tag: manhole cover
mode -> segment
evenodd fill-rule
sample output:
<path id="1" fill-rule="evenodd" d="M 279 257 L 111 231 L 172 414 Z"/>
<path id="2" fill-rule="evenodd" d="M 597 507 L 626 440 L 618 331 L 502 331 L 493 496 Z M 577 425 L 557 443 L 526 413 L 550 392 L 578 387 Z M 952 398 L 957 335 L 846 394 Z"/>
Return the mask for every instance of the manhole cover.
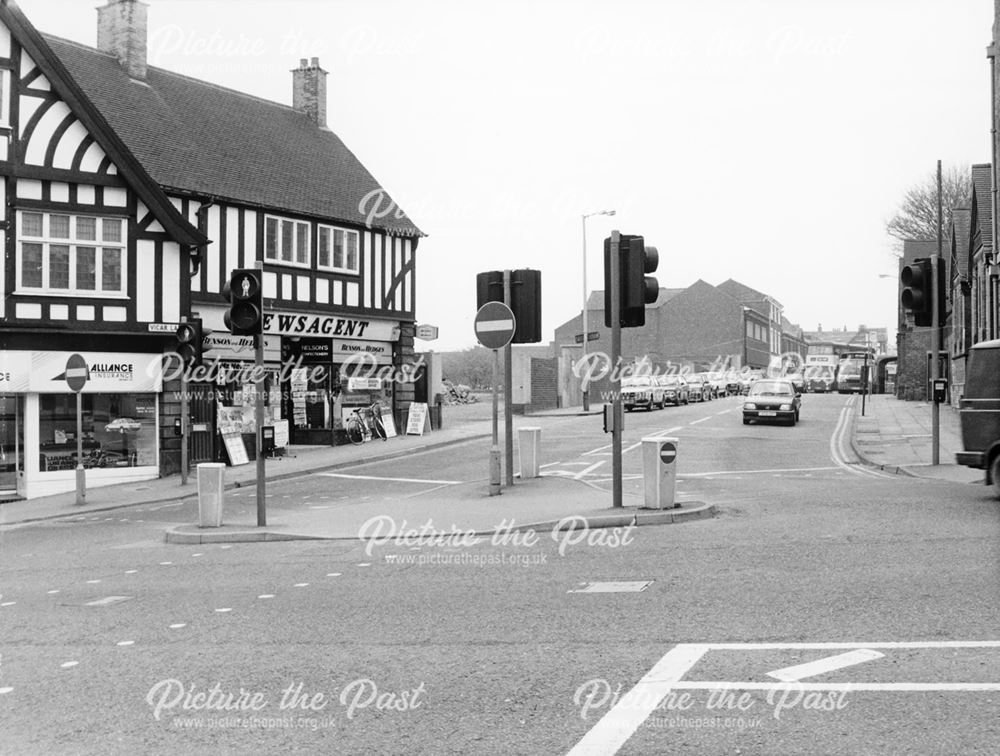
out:
<path id="1" fill-rule="evenodd" d="M 602 581 L 582 583 L 579 588 L 569 590 L 568 592 L 597 593 L 628 592 L 641 592 L 651 585 L 655 581 L 649 580 L 647 581 Z"/>

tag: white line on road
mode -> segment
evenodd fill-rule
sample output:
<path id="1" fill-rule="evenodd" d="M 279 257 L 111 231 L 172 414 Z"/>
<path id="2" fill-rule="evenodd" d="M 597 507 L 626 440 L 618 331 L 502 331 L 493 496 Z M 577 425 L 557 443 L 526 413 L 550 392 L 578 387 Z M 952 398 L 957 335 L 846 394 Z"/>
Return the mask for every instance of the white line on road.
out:
<path id="1" fill-rule="evenodd" d="M 697 420 L 693 421 L 689 423 L 689 425 L 693 425 L 712 419 L 712 416 L 708 416 Z"/>
<path id="2" fill-rule="evenodd" d="M 947 691 L 955 692 L 1000 691 L 1000 683 L 840 683 L 773 682 L 686 681 L 671 684 L 671 689 L 686 690 L 771 690 L 818 691 L 835 692 L 839 691 L 856 692 L 924 692 Z"/>
<path id="3" fill-rule="evenodd" d="M 430 484 L 445 485 L 459 485 L 461 481 L 436 480 L 390 477 L 376 476 L 356 475 L 337 473 L 316 473 L 321 476 L 348 479 L 385 481 L 390 482 L 404 482 Z"/>
<path id="4" fill-rule="evenodd" d="M 668 651 L 656 664 L 576 745 L 570 752 L 568 756 L 593 756 L 616 753 L 659 705 L 663 698 L 683 675 L 697 663 L 708 649 L 708 646 L 696 644 L 681 644 Z"/>
<path id="5" fill-rule="evenodd" d="M 1000 640 L 983 640 L 981 641 L 915 641 L 881 642 L 781 642 L 713 643 L 706 646 L 711 650 L 755 650 L 852 649 L 868 648 L 873 649 L 924 649 L 967 648 L 1000 648 Z"/>
<path id="6" fill-rule="evenodd" d="M 588 474 L 595 469 L 606 463 L 606 460 L 601 460 L 594 463 L 588 467 L 576 474 L 572 477 L 579 479 Z"/>
<path id="7" fill-rule="evenodd" d="M 676 476 L 679 478 L 706 477 L 720 475 L 759 474 L 776 473 L 790 473 L 837 470 L 842 468 L 835 466 L 828 466 L 824 467 L 796 468 L 773 469 L 719 471 L 699 473 L 687 473 Z"/>
<path id="8" fill-rule="evenodd" d="M 792 682 L 861 663 L 884 657 L 883 653 L 869 649 L 856 649 L 833 656 L 768 672 L 767 675 L 781 681 Z"/>

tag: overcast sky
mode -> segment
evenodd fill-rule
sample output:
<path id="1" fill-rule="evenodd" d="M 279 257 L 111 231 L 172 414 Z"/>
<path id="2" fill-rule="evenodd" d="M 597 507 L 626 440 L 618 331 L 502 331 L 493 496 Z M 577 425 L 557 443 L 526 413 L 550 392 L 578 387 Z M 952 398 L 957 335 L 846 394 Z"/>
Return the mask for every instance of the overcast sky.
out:
<path id="1" fill-rule="evenodd" d="M 583 295 L 581 214 L 611 208 L 618 215 L 588 219 L 588 288 L 603 289 L 602 240 L 614 228 L 643 236 L 660 251 L 659 285 L 684 288 L 700 278 L 715 285 L 731 277 L 777 298 L 789 319 L 807 329 L 895 325 L 896 289 L 896 267 L 885 225 L 906 188 L 933 172 L 937 158 L 947 165 L 989 162 L 989 75 L 985 50 L 991 39 L 991 0 L 658 0 L 513 2 L 149 0 L 149 63 L 290 105 L 292 69 L 301 57 L 319 57 L 328 77 L 328 122 L 425 233 L 418 252 L 417 322 L 440 326 L 440 339 L 425 345 L 438 351 L 474 345 L 475 273 L 493 269 L 533 267 L 543 271 L 543 339 L 579 311 Z M 19 5 L 41 30 L 94 46 L 97 0 L 19 0 Z"/>

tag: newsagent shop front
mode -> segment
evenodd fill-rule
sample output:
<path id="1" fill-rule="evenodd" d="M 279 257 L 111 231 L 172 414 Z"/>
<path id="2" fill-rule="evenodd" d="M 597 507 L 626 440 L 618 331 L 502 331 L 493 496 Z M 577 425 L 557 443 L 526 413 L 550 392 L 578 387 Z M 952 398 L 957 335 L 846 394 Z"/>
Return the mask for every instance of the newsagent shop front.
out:
<path id="1" fill-rule="evenodd" d="M 399 338 L 399 322 L 288 312 L 268 312 L 264 319 L 265 424 L 274 428 L 274 444 L 278 449 L 287 445 L 331 445 L 345 442 L 343 431 L 345 421 L 357 409 L 370 406 L 376 401 L 389 410 L 393 405 L 393 381 L 378 378 L 379 371 L 391 370 L 394 345 Z M 215 331 L 205 337 L 205 362 L 216 362 L 222 369 L 216 370 L 218 391 L 216 432 L 223 435 L 242 434 L 248 450 L 253 447 L 254 432 L 254 386 L 245 382 L 239 367 L 250 368 L 253 360 L 252 339 Z M 222 313 L 203 313 L 203 319 L 213 327 Z"/>
<path id="2" fill-rule="evenodd" d="M 66 379 L 81 375 L 86 379 L 80 394 L 82 407 L 82 458 L 88 487 L 153 479 L 159 476 L 158 404 L 161 388 L 162 354 L 101 352 L 0 351 L 0 494 L 32 498 L 75 490 L 77 458 L 77 397 Z M 70 357 L 82 358 L 88 370 L 74 370 Z"/>

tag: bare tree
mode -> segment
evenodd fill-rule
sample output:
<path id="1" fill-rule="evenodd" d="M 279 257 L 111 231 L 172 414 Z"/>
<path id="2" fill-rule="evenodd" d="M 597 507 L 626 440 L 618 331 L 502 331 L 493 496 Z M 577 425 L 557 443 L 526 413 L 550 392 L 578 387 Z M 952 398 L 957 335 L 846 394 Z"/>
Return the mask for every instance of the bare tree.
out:
<path id="1" fill-rule="evenodd" d="M 886 226 L 888 234 L 898 240 L 937 240 L 938 198 L 937 175 L 936 169 L 919 183 L 908 189 L 899 208 Z M 970 207 L 972 191 L 972 181 L 970 167 L 963 166 L 942 169 L 942 199 L 943 235 L 948 233 L 952 209 Z"/>
<path id="2" fill-rule="evenodd" d="M 476 346 L 457 352 L 448 352 L 442 353 L 442 377 L 455 383 L 467 385 L 474 389 L 483 389 L 491 387 L 492 381 L 493 359 L 492 351 L 481 346 Z"/>

